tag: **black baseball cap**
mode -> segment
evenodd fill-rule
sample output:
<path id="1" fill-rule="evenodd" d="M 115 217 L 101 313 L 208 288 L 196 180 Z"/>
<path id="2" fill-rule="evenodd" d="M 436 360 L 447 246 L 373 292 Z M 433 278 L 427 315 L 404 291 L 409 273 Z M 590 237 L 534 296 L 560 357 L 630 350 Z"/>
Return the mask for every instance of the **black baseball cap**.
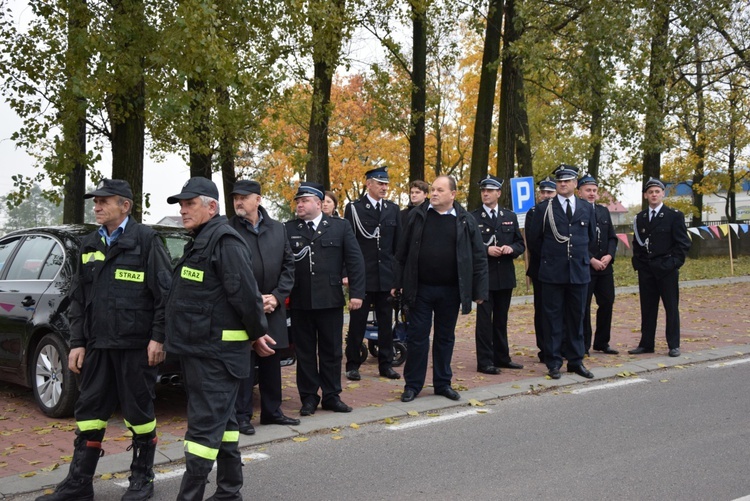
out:
<path id="1" fill-rule="evenodd" d="M 199 176 L 197 177 L 192 177 L 184 184 L 180 193 L 167 198 L 167 203 L 172 204 L 178 203 L 181 200 L 186 200 L 201 196 L 206 196 L 216 200 L 219 199 L 218 189 L 215 183 L 209 179 L 204 177 Z"/>
<path id="2" fill-rule="evenodd" d="M 251 193 L 261 195 L 261 188 L 260 184 L 256 181 L 252 180 L 238 180 L 234 185 L 231 194 L 234 195 L 247 195 Z"/>
<path id="3" fill-rule="evenodd" d="M 110 179 L 104 178 L 99 183 L 94 191 L 84 194 L 84 198 L 87 199 L 95 197 L 120 196 L 128 199 L 133 200 L 133 194 L 130 186 L 128 182 L 120 179 Z"/>

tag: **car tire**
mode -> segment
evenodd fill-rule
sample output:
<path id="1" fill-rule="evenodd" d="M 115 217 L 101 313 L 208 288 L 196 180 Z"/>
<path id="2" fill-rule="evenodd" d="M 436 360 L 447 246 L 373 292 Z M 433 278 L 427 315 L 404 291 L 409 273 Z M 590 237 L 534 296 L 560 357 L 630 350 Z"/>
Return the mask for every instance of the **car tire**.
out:
<path id="1" fill-rule="evenodd" d="M 394 356 L 392 364 L 393 367 L 401 366 L 405 362 L 407 349 L 405 343 L 401 341 L 394 340 L 393 345 L 393 352 Z"/>
<path id="2" fill-rule="evenodd" d="M 359 364 L 362 364 L 366 362 L 368 355 L 368 350 L 366 345 L 364 342 L 360 345 L 360 349 L 359 356 L 360 356 L 359 360 Z"/>
<path id="3" fill-rule="evenodd" d="M 378 345 L 376 340 L 367 340 L 368 350 L 371 356 L 377 359 L 378 355 Z"/>
<path id="4" fill-rule="evenodd" d="M 77 383 L 73 374 L 68 367 L 68 359 L 69 349 L 67 343 L 58 335 L 54 333 L 49 333 L 42 338 L 36 347 L 30 369 L 30 385 L 36 401 L 41 411 L 48 416 L 57 418 L 68 417 L 73 414 L 74 406 L 79 394 Z"/>

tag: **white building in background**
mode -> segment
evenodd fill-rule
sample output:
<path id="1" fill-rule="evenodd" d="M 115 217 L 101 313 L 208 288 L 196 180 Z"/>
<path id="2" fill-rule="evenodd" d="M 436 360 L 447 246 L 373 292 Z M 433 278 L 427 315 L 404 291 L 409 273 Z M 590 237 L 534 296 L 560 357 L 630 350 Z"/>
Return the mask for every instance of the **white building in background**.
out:
<path id="1" fill-rule="evenodd" d="M 702 221 L 723 222 L 727 221 L 725 213 L 726 199 L 726 190 L 720 190 L 718 194 L 704 194 L 703 199 L 704 209 L 702 215 Z M 738 221 L 746 221 L 750 220 L 750 180 L 745 180 L 735 195 L 735 202 Z M 686 181 L 675 184 L 670 182 L 666 184 L 667 189 L 666 192 L 667 196 L 677 196 L 692 197 L 692 181 Z"/>

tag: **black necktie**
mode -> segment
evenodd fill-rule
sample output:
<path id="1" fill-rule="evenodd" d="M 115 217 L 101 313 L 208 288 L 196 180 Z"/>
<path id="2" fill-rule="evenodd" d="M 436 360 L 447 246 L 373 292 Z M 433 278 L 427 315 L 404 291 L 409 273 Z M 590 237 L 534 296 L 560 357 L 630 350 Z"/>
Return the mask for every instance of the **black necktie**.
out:
<path id="1" fill-rule="evenodd" d="M 311 237 L 314 236 L 315 232 L 315 226 L 313 221 L 308 221 L 307 225 L 308 225 L 309 230 L 309 234 Z"/>
<path id="2" fill-rule="evenodd" d="M 649 220 L 649 222 L 653 221 L 654 217 L 655 219 L 656 212 L 653 208 L 651 211 L 651 216 Z"/>
<path id="3" fill-rule="evenodd" d="M 496 214 L 495 209 L 491 209 L 491 220 L 493 227 L 496 227 L 497 218 Z"/>
<path id="4" fill-rule="evenodd" d="M 573 214 L 571 206 L 570 199 L 566 199 L 566 215 L 569 221 L 571 221 L 573 216 Z"/>
<path id="5" fill-rule="evenodd" d="M 380 207 L 381 202 L 379 200 L 375 205 L 376 214 L 378 217 L 379 218 L 381 211 L 381 205 Z"/>

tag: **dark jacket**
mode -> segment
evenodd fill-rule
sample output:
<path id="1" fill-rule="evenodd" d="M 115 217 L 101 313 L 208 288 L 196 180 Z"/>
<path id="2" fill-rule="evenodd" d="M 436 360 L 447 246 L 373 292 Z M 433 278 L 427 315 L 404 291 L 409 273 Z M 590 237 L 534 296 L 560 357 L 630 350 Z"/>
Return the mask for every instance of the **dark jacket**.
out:
<path id="1" fill-rule="evenodd" d="M 81 263 L 73 280 L 70 307 L 71 348 L 82 347 L 104 349 L 144 349 L 152 339 L 163 344 L 165 337 L 165 307 L 171 279 L 171 263 L 167 252 L 158 234 L 153 229 L 137 223 L 131 216 L 124 231 L 108 249 L 103 238 L 95 231 L 84 237 L 80 248 Z"/>
<path id="2" fill-rule="evenodd" d="M 333 218 L 323 215 L 315 234 L 312 238 L 304 220 L 298 219 L 287 221 L 285 225 L 292 251 L 295 256 L 295 283 L 290 296 L 290 308 L 306 310 L 344 307 L 345 301 L 342 285 L 342 263 L 346 266 L 349 283 L 350 298 L 365 299 L 365 284 L 364 261 L 350 224 L 342 218 Z"/>
<path id="3" fill-rule="evenodd" d="M 691 245 L 686 226 L 684 215 L 678 210 L 663 205 L 660 211 L 650 223 L 648 215 L 649 209 L 640 212 L 636 217 L 634 223 L 634 230 L 638 236 L 634 235 L 632 264 L 636 271 L 649 270 L 658 278 L 664 277 L 673 271 L 678 269 L 683 265 Z"/>
<path id="4" fill-rule="evenodd" d="M 478 226 L 471 214 L 454 201 L 453 206 L 456 212 L 457 235 L 456 249 L 461 307 L 463 315 L 471 312 L 473 300 L 487 300 L 489 296 L 488 291 L 488 269 L 486 253 Z M 423 231 L 429 203 L 425 203 L 412 209 L 406 226 L 402 232 L 396 256 L 398 264 L 394 288 L 402 290 L 404 301 L 411 306 L 415 303 L 419 286 L 418 261 Z"/>
<path id="5" fill-rule="evenodd" d="M 554 198 L 540 202 L 536 207 L 531 226 L 527 228 L 527 244 L 533 252 L 537 252 L 541 259 L 537 279 L 544 283 L 559 284 L 589 284 L 590 277 L 589 243 L 596 238 L 596 220 L 592 204 L 582 199 L 577 199 L 575 212 L 570 222 L 556 195 Z M 560 237 L 570 237 L 569 243 L 558 242 L 552 230 L 546 210 L 550 204 L 555 224 Z"/>
<path id="6" fill-rule="evenodd" d="M 251 349 L 251 342 L 266 334 L 268 330 L 261 297 L 252 271 L 252 263 L 248 247 L 240 235 L 229 225 L 225 216 L 216 215 L 203 226 L 193 240 L 186 244 L 184 254 L 175 267 L 166 312 L 166 350 L 178 355 L 202 357 L 222 360 L 231 374 L 240 379 L 250 376 L 249 360 Z"/>
<path id="7" fill-rule="evenodd" d="M 538 273 L 541 260 L 537 250 L 533 249 L 528 243 L 529 228 L 533 226 L 537 213 L 538 204 L 529 209 L 529 210 L 526 214 L 524 226 L 526 230 L 524 234 L 525 238 L 526 246 L 528 250 L 528 260 L 526 272 L 526 275 L 535 281 L 538 279 Z"/>
<path id="8" fill-rule="evenodd" d="M 525 245 L 520 230 L 516 214 L 510 210 L 497 207 L 497 217 L 496 226 L 492 225 L 491 217 L 485 212 L 483 205 L 471 213 L 476 220 L 486 249 L 489 245 L 500 246 L 509 245 L 513 250 L 512 254 L 495 257 L 487 255 L 489 280 L 489 290 L 511 289 L 517 286 L 516 281 L 514 260 L 525 251 Z"/>
<path id="9" fill-rule="evenodd" d="M 395 256 L 400 225 L 400 213 L 398 205 L 388 200 L 381 200 L 381 210 L 379 215 L 370 202 L 367 196 L 363 195 L 360 199 L 354 201 L 346 206 L 344 218 L 351 224 L 364 259 L 366 283 L 366 291 L 390 291 L 394 280 Z M 372 236 L 379 227 L 379 238 L 367 238 L 364 232 Z"/>
<path id="10" fill-rule="evenodd" d="M 589 249 L 590 253 L 590 257 L 600 259 L 606 255 L 610 255 L 612 259 L 608 266 L 603 271 L 596 270 L 592 267 L 590 271 L 592 275 L 608 275 L 613 273 L 613 266 L 615 259 L 618 241 L 609 210 L 603 206 L 594 204 L 596 220 L 596 238 L 590 242 Z"/>
<path id="11" fill-rule="evenodd" d="M 254 276 L 261 294 L 271 294 L 278 300 L 279 306 L 271 313 L 266 314 L 269 335 L 273 338 L 276 343 L 272 348 L 279 349 L 288 347 L 289 343 L 286 319 L 286 307 L 285 302 L 291 291 L 294 284 L 294 261 L 284 225 L 280 222 L 271 218 L 263 207 L 259 207 L 259 212 L 263 218 L 256 232 L 252 225 L 239 216 L 235 216 L 230 219 L 230 224 L 248 244 L 251 254 Z"/>

